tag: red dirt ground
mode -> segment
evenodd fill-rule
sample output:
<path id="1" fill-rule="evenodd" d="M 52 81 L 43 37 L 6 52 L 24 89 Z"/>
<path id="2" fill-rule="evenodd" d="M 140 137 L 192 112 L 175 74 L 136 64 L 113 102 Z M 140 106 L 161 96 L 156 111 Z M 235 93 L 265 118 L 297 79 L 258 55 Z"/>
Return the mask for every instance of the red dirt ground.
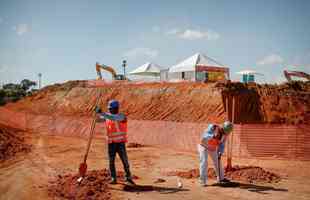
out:
<path id="1" fill-rule="evenodd" d="M 310 82 L 279 85 L 260 85 L 228 84 L 224 85 L 191 83 L 161 83 L 127 84 L 118 83 L 105 85 L 99 88 L 93 88 L 88 86 L 86 81 L 72 81 L 64 84 L 58 84 L 46 87 L 34 95 L 16 103 L 10 103 L 4 107 L 13 111 L 52 116 L 56 118 L 62 116 L 90 116 L 93 111 L 96 97 L 101 90 L 100 106 L 104 109 L 109 99 L 118 99 L 121 103 L 121 111 L 127 114 L 129 119 L 170 121 L 179 122 L 221 122 L 227 119 L 224 103 L 226 98 L 229 98 L 229 104 L 231 108 L 231 95 L 236 96 L 236 111 L 235 122 L 242 123 L 271 123 L 294 124 L 310 124 L 309 108 L 310 104 Z M 55 197 L 73 199 L 111 199 L 112 197 L 107 187 L 108 173 L 105 169 L 101 171 L 90 171 L 83 183 L 78 187 L 76 180 L 78 175 L 70 174 L 58 176 L 49 189 L 50 196 Z M 30 146 L 24 142 L 23 137 L 16 134 L 17 132 L 12 129 L 5 128 L 0 130 L 1 145 L 0 150 L 1 160 L 12 157 L 18 152 L 30 152 Z M 235 167 L 233 171 L 227 172 L 226 176 L 234 180 L 249 182 L 262 182 L 273 183 L 279 181 L 280 177 L 259 167 Z M 198 177 L 198 170 L 194 169 L 186 172 L 176 171 L 169 174 L 189 178 Z M 214 172 L 208 171 L 210 178 L 215 177 Z M 174 160 L 172 166 L 181 160 Z M 77 154 L 82 154 L 79 146 Z M 45 148 L 37 148 L 43 152 Z M 7 191 L 5 187 L 1 191 Z M 46 159 L 45 155 L 41 158 Z M 66 153 L 61 155 L 65 157 Z"/>
<path id="2" fill-rule="evenodd" d="M 30 152 L 31 148 L 31 145 L 25 143 L 25 139 L 21 131 L 17 129 L 11 128 L 1 125 L 0 126 L 0 161 L 3 161 L 15 156 L 16 154 L 21 153 L 26 153 Z"/>
<path id="3" fill-rule="evenodd" d="M 249 183 L 275 183 L 280 181 L 281 180 L 280 176 L 274 173 L 266 171 L 260 167 L 252 166 L 233 166 L 233 168 L 229 171 L 225 171 L 225 176 L 230 179 L 233 180 L 241 181 Z M 199 176 L 199 170 L 197 169 L 191 169 L 193 170 L 185 171 L 178 171 L 168 172 L 167 175 L 172 176 L 180 176 L 178 177 L 189 179 L 194 178 L 198 178 Z M 212 179 L 216 178 L 216 176 L 215 172 L 213 168 L 209 168 L 208 171 L 208 177 Z"/>

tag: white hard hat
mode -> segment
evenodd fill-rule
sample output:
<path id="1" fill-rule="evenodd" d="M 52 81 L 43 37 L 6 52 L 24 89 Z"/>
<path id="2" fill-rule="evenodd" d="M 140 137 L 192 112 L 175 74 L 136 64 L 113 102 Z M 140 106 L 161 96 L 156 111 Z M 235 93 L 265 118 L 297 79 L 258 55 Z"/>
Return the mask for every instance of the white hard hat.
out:
<path id="1" fill-rule="evenodd" d="M 233 124 L 229 121 L 225 121 L 223 124 L 223 127 L 224 131 L 226 134 L 231 132 L 233 128 Z"/>

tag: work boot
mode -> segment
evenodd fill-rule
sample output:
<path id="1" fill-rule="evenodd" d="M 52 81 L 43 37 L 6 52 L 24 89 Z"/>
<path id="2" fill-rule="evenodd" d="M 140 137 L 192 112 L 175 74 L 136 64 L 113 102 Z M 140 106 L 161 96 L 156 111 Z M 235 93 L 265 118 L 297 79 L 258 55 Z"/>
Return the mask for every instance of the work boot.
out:
<path id="1" fill-rule="evenodd" d="M 110 180 L 109 184 L 117 184 L 117 182 L 115 178 L 111 178 L 111 182 Z"/>
<path id="2" fill-rule="evenodd" d="M 134 181 L 131 179 L 126 179 L 125 182 L 130 185 L 136 185 Z"/>
<path id="3" fill-rule="evenodd" d="M 230 181 L 231 180 L 225 178 L 221 180 L 220 183 L 229 183 Z"/>

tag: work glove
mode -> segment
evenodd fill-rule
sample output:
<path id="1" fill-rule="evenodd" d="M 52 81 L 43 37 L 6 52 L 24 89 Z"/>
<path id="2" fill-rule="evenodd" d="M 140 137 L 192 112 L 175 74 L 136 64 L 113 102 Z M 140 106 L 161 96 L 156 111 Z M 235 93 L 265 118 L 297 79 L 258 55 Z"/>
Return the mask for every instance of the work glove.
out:
<path id="1" fill-rule="evenodd" d="M 100 113 L 102 112 L 100 107 L 98 106 L 96 106 L 94 111 L 99 114 Z"/>

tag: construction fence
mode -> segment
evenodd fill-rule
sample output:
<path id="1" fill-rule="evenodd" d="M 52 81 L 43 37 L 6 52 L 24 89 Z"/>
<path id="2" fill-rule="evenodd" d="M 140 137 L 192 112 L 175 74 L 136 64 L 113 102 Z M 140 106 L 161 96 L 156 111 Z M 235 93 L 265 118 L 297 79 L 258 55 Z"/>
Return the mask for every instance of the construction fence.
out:
<path id="1" fill-rule="evenodd" d="M 232 135 L 233 143 L 232 147 L 233 157 L 246 158 L 279 159 L 302 160 L 310 160 L 310 125 L 295 125 L 269 124 L 236 124 Z M 128 129 L 129 141 L 149 145 L 153 145 L 179 149 L 186 151 L 196 152 L 198 142 L 202 133 L 207 126 L 207 123 L 193 123 L 181 122 L 161 121 L 129 120 L 129 125 Z M 38 115 L 14 111 L 4 108 L 0 108 L 0 124 L 2 124 L 28 131 L 35 132 L 42 134 L 48 134 L 68 136 L 75 136 L 84 137 L 88 136 L 92 119 L 88 117 L 59 116 L 51 115 Z M 96 128 L 96 134 L 106 134 L 103 123 L 97 123 Z"/>

